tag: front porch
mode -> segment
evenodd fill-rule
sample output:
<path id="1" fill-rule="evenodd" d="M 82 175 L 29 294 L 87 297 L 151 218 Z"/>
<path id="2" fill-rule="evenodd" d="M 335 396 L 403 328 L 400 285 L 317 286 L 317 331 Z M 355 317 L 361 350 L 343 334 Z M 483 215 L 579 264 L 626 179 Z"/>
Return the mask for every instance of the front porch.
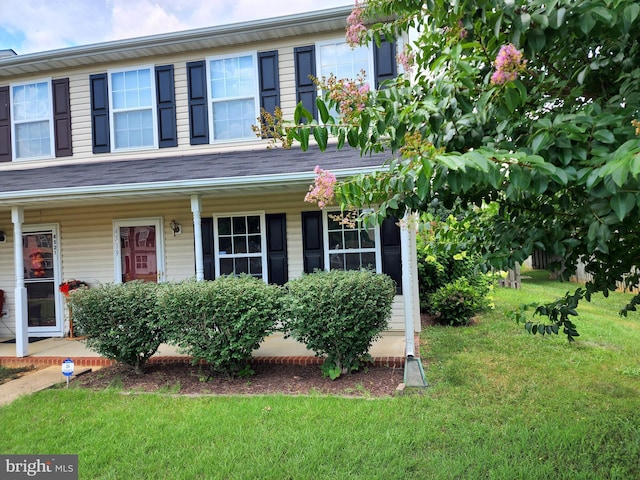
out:
<path id="1" fill-rule="evenodd" d="M 71 358 L 76 366 L 108 366 L 115 362 L 102 357 L 87 348 L 82 340 L 63 338 L 49 338 L 29 344 L 29 355 L 21 358 L 16 357 L 16 343 L 3 343 L 12 338 L 0 339 L 0 365 L 61 365 L 64 359 Z M 268 337 L 254 353 L 254 362 L 276 364 L 280 363 L 300 365 L 318 364 L 322 361 L 303 345 L 290 338 L 285 339 L 282 333 L 276 333 Z M 401 367 L 405 362 L 406 339 L 403 333 L 387 332 L 371 346 L 370 353 L 377 365 Z M 178 352 L 175 347 L 163 344 L 151 359 L 150 363 L 171 363 L 188 362 L 191 358 Z M 416 346 L 420 341 L 416 339 Z"/>

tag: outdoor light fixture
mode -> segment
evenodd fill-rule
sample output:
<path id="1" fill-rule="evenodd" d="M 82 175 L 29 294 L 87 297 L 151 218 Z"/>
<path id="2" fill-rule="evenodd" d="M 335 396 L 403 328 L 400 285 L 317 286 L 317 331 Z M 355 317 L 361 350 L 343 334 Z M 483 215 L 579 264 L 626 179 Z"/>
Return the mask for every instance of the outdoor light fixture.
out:
<path id="1" fill-rule="evenodd" d="M 175 220 L 171 220 L 170 225 L 170 227 L 172 231 L 174 236 L 182 233 L 182 227 L 180 223 L 179 223 Z"/>
<path id="2" fill-rule="evenodd" d="M 0 243 L 5 243 L 6 241 L 6 235 L 4 231 L 0 231 Z"/>

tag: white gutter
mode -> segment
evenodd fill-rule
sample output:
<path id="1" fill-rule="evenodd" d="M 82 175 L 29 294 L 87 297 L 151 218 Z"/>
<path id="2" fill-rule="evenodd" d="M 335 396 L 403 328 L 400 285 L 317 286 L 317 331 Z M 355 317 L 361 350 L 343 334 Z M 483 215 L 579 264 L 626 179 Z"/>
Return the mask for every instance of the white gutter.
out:
<path id="1" fill-rule="evenodd" d="M 402 275 L 403 293 L 405 317 L 405 356 L 410 357 L 415 357 L 415 345 L 414 336 L 415 332 L 414 317 L 415 312 L 414 307 L 415 303 L 413 297 L 414 291 L 413 286 L 413 282 L 418 280 L 413 277 L 412 259 L 415 254 L 416 247 L 415 236 L 415 232 L 410 230 L 416 221 L 415 214 L 407 212 L 402 220 L 401 233 L 401 247 Z"/>

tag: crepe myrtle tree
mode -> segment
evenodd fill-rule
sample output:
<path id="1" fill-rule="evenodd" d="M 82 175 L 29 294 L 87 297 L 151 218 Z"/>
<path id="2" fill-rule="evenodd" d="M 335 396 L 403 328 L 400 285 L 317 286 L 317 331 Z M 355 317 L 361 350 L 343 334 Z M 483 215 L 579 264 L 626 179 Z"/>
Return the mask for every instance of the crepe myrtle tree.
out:
<path id="1" fill-rule="evenodd" d="M 334 200 L 344 209 L 364 211 L 363 222 L 377 222 L 391 214 L 401 217 L 407 212 L 425 211 L 435 200 L 448 207 L 459 205 L 483 220 L 467 234 L 480 245 L 487 260 L 500 269 L 525 260 L 535 248 L 544 249 L 550 257 L 559 259 L 552 265 L 564 279 L 573 273 L 580 259 L 594 279 L 553 304 L 539 306 L 535 312 L 550 318 L 538 324 L 526 323 L 531 332 L 557 333 L 561 327 L 570 340 L 578 334 L 571 318 L 579 301 L 601 291 L 606 296 L 620 280 L 628 287 L 638 286 L 640 275 L 635 268 L 640 261 L 640 4 L 635 0 L 486 0 L 455 2 L 443 0 L 372 0 L 357 4 L 348 19 L 347 40 L 353 44 L 392 39 L 409 32 L 412 39 L 397 57 L 405 72 L 376 90 L 361 87 L 367 79 L 316 79 L 322 93 L 317 100 L 319 123 L 299 104 L 291 121 L 277 115 L 261 125 L 276 143 L 281 140 L 285 148 L 296 141 L 305 150 L 313 138 L 321 150 L 349 146 L 359 148 L 363 154 L 387 151 L 389 160 L 381 170 L 331 184 Z M 621 313 L 636 310 L 640 295 L 635 295 Z M 498 205 L 487 213 L 486 205 Z M 335 136 L 336 146 L 327 139 Z"/>

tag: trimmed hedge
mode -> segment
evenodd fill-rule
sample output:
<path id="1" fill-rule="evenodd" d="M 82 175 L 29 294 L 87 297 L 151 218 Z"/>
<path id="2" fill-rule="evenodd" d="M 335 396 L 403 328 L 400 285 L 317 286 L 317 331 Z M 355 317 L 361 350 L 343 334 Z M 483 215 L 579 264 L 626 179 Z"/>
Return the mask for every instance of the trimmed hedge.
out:
<path id="1" fill-rule="evenodd" d="M 194 364 L 204 359 L 209 366 L 211 372 L 228 376 L 251 374 L 249 363 L 253 352 L 267 335 L 273 331 L 279 316 L 282 291 L 280 287 L 265 284 L 262 280 L 247 275 L 238 277 L 224 276 L 212 281 L 197 282 L 193 281 L 166 285 L 159 297 L 159 307 L 162 314 L 162 326 L 168 337 L 168 342 L 177 346 L 183 351 L 193 357 Z"/>
<path id="2" fill-rule="evenodd" d="M 304 344 L 318 356 L 324 356 L 323 373 L 334 379 L 341 375 L 359 369 L 372 343 L 388 325 L 395 293 L 395 284 L 390 277 L 363 270 L 361 271 L 344 271 L 316 272 L 290 281 L 287 285 L 288 292 L 284 299 L 284 328 L 287 335 Z"/>
<path id="3" fill-rule="evenodd" d="M 87 346 L 105 357 L 132 366 L 137 374 L 142 374 L 147 361 L 157 350 L 160 344 L 167 340 L 158 320 L 157 293 L 159 286 L 154 283 L 144 283 L 139 280 L 122 284 L 106 284 L 90 289 L 79 289 L 71 292 L 67 300 L 72 309 L 74 323 L 80 331 L 87 335 Z"/>

